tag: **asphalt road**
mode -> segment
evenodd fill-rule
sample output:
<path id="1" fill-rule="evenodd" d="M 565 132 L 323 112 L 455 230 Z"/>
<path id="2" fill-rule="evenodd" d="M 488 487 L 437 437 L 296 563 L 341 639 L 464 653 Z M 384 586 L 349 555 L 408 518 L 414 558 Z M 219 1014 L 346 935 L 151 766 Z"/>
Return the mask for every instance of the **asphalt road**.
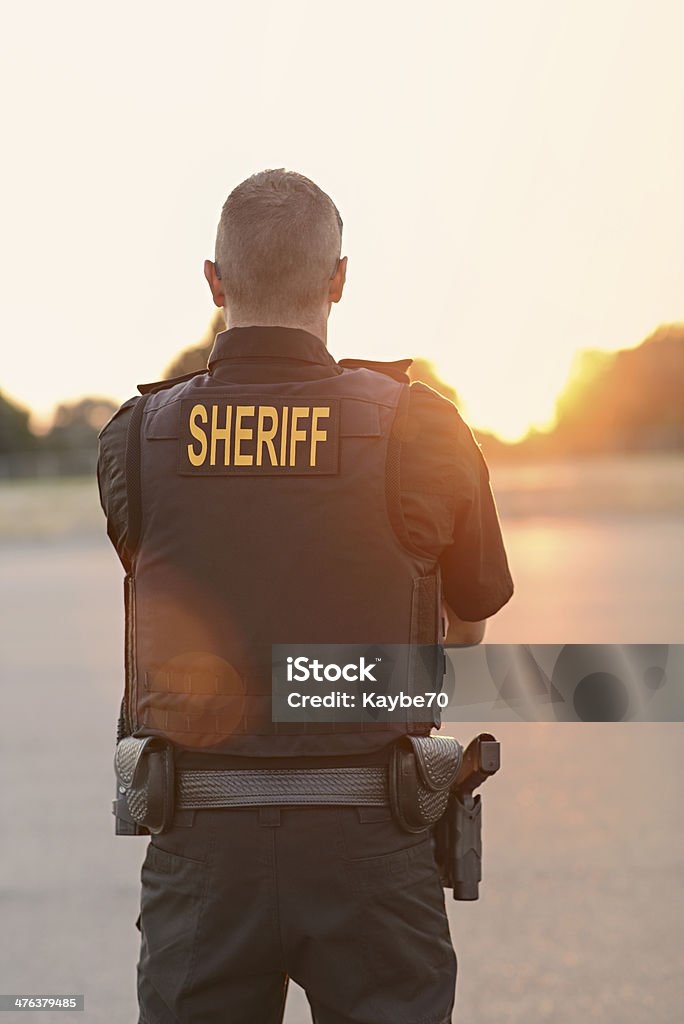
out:
<path id="1" fill-rule="evenodd" d="M 577 1020 L 609 1024 L 665 1024 L 681 1018 L 684 1001 L 684 817 L 681 795 L 684 778 L 684 726 L 677 724 L 513 724 L 499 725 L 505 767 L 486 792 L 486 876 L 479 904 L 447 903 L 460 965 L 455 1020 L 464 1024 L 577 1024 Z M 104 539 L 54 539 L 3 546 L 3 612 L 0 622 L 4 708 L 0 723 L 2 842 L 0 846 L 0 992 L 84 992 L 85 1014 L 42 1013 L 40 1022 L 76 1020 L 89 1024 L 134 1024 L 139 870 L 147 840 L 113 837 L 111 814 L 113 737 L 121 686 L 122 640 L 122 587 L 119 567 Z M 291 990 L 286 1024 L 309 1020 L 303 993 Z M 466 739 L 456 725 L 449 730 Z"/>

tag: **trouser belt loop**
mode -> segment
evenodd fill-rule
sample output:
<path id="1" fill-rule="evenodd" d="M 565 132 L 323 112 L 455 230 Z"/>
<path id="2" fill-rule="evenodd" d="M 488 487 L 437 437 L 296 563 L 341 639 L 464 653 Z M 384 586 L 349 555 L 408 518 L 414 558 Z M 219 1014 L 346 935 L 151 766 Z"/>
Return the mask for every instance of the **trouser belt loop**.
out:
<path id="1" fill-rule="evenodd" d="M 263 827 L 279 827 L 281 823 L 280 808 L 276 806 L 259 807 L 258 816 L 259 825 Z"/>

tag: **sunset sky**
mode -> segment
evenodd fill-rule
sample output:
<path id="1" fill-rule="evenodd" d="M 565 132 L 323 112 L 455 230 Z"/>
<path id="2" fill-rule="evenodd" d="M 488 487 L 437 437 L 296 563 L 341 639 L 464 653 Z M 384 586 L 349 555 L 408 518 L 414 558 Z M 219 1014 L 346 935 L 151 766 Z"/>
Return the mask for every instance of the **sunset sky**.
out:
<path id="1" fill-rule="evenodd" d="M 684 3 L 655 0 L 424 2 L 266 3 L 40 2 L 4 6 L 0 22 L 0 90 L 3 95 L 1 389 L 46 419 L 56 402 L 88 393 L 126 399 L 138 382 L 157 379 L 174 354 L 202 336 L 213 310 L 202 272 L 225 195 L 245 176 L 267 166 L 285 166 L 308 174 L 333 196 L 345 221 L 344 251 L 349 257 L 347 293 L 331 319 L 329 343 L 334 355 L 389 359 L 422 354 L 458 389 L 469 422 L 511 438 L 548 421 L 577 348 L 633 346 L 661 322 L 684 319 Z"/>

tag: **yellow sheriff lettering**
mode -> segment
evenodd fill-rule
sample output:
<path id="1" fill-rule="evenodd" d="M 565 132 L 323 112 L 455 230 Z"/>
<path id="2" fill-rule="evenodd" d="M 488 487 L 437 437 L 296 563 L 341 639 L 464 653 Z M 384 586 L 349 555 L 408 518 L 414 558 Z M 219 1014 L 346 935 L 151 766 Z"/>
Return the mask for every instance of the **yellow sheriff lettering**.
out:
<path id="1" fill-rule="evenodd" d="M 185 447 L 190 465 L 198 469 L 204 466 L 219 467 L 274 467 L 280 469 L 297 468 L 299 455 L 299 469 L 317 467 L 321 456 L 321 446 L 328 442 L 332 409 L 328 406 L 275 406 L 237 405 L 207 402 L 194 404 L 189 412 L 188 427 L 192 442 Z M 218 444 L 223 444 L 222 458 Z"/>
<path id="2" fill-rule="evenodd" d="M 225 427 L 218 427 L 218 406 L 213 404 L 212 409 L 211 434 L 210 465 L 216 465 L 216 446 L 218 440 L 223 440 L 224 444 L 224 465 L 228 466 L 230 463 L 230 443 L 232 410 L 232 406 L 228 405 L 225 408 Z"/>
<path id="3" fill-rule="evenodd" d="M 312 414 L 311 441 L 310 456 L 310 467 L 316 467 L 316 447 L 318 442 L 323 442 L 327 440 L 327 430 L 318 430 L 318 421 L 322 418 L 328 418 L 330 415 L 330 407 L 314 407 Z"/>
<path id="4" fill-rule="evenodd" d="M 288 416 L 289 410 L 287 406 L 284 406 L 282 410 L 281 440 L 280 445 L 280 459 L 279 466 L 286 466 L 287 440 Z"/>
<path id="5" fill-rule="evenodd" d="M 241 452 L 241 442 L 253 440 L 254 432 L 252 428 L 247 428 L 242 426 L 242 421 L 244 417 L 250 417 L 254 416 L 254 406 L 238 406 L 236 410 L 235 429 L 235 455 L 234 462 L 236 466 L 243 466 L 252 465 L 254 461 L 254 455 Z"/>
<path id="6" fill-rule="evenodd" d="M 268 450 L 271 466 L 278 466 L 278 459 L 273 441 L 278 429 L 278 412 L 275 407 L 265 406 L 260 406 L 258 413 L 257 442 L 256 457 L 256 465 L 261 466 L 263 462 L 263 453 L 264 445 Z M 265 426 L 265 419 L 271 420 L 268 429 Z"/>
<path id="7" fill-rule="evenodd" d="M 206 458 L 208 445 L 206 433 L 198 423 L 198 420 L 206 424 L 208 417 L 206 408 L 201 404 L 195 404 L 191 411 L 189 419 L 189 429 L 191 434 L 200 444 L 199 452 L 196 452 L 194 444 L 187 444 L 187 450 L 188 458 L 191 464 L 196 467 L 201 466 L 204 462 Z"/>
<path id="8" fill-rule="evenodd" d="M 297 426 L 299 420 L 309 416 L 310 412 L 310 407 L 299 407 L 295 406 L 292 410 L 291 428 L 290 435 L 290 455 L 289 466 L 296 466 L 296 446 L 298 442 L 306 440 L 306 430 L 300 430 Z"/>

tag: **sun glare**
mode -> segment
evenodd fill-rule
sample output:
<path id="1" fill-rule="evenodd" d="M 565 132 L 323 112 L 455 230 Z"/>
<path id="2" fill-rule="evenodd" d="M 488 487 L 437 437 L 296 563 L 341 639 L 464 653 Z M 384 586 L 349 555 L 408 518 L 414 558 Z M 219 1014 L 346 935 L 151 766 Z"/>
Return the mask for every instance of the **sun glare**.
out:
<path id="1" fill-rule="evenodd" d="M 492 433 L 502 441 L 518 442 L 532 430 L 547 430 L 552 428 L 555 418 L 556 404 L 568 381 L 574 353 L 568 353 L 564 360 L 508 363 L 497 363 L 497 348 L 493 347 L 488 360 L 483 352 L 474 355 L 468 363 L 452 366 L 445 362 L 439 365 L 439 376 L 457 389 L 459 409 L 472 427 Z"/>

